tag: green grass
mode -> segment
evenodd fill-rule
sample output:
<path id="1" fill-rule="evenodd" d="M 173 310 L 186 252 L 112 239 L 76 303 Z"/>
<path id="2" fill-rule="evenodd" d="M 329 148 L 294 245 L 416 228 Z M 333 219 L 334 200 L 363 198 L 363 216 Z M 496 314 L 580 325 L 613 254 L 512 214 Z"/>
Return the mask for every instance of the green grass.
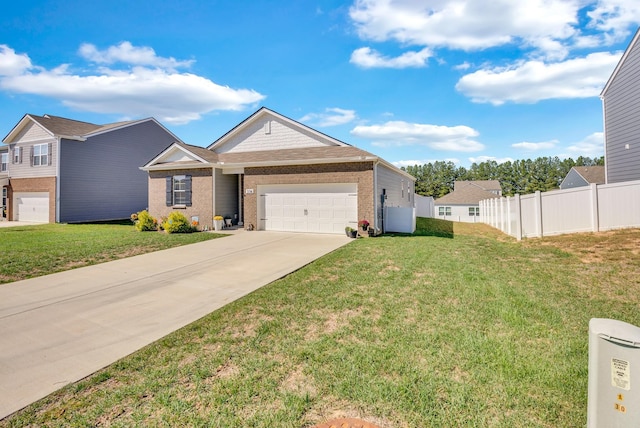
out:
<path id="1" fill-rule="evenodd" d="M 0 253 L 0 283 L 5 283 L 117 259 L 215 238 L 221 236 L 208 233 L 178 234 L 170 234 L 151 232 L 137 232 L 132 224 L 102 223 L 104 224 L 49 224 L 21 227 L 0 228 L 0 241 L 2 249 Z"/>
<path id="2" fill-rule="evenodd" d="M 207 316 L 82 381 L 68 386 L 1 422 L 0 426 L 103 426 L 309 427 L 335 417 L 357 417 L 385 427 L 578 427 L 586 424 L 588 324 L 590 317 L 614 318 L 640 325 L 640 259 L 637 252 L 640 229 L 517 242 L 484 225 L 453 224 L 436 220 L 419 219 L 417 236 L 389 236 L 357 240 L 307 266 Z M 609 245 L 615 245 L 618 253 L 611 256 Z"/>

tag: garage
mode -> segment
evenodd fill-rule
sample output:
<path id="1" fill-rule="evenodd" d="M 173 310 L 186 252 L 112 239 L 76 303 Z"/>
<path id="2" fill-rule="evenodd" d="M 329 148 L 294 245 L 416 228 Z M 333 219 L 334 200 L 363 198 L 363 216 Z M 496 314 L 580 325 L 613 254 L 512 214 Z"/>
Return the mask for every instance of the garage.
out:
<path id="1" fill-rule="evenodd" d="M 20 192 L 14 194 L 14 205 L 17 209 L 17 221 L 49 223 L 49 193 L 45 192 Z"/>
<path id="2" fill-rule="evenodd" d="M 266 185 L 258 187 L 259 201 L 259 229 L 270 231 L 278 231 L 339 234 L 344 232 L 345 226 L 357 227 L 357 184 L 307 184 L 303 185 Z"/>

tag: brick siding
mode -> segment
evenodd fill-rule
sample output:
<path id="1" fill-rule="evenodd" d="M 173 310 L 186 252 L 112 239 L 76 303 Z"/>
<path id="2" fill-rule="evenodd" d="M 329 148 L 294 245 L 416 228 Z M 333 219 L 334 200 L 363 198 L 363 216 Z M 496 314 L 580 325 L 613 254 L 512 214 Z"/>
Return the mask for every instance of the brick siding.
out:
<path id="1" fill-rule="evenodd" d="M 193 216 L 198 216 L 200 230 L 205 226 L 211 229 L 213 226 L 213 216 L 212 169 L 209 168 L 205 169 L 195 169 L 163 171 L 149 171 L 149 213 L 160 221 L 162 217 L 167 217 L 173 211 L 181 211 L 189 220 Z M 175 208 L 170 206 L 166 206 L 166 177 L 176 175 L 191 175 L 192 179 L 192 206 L 183 208 Z"/>
<path id="2" fill-rule="evenodd" d="M 14 178 L 10 179 L 7 195 L 9 208 L 7 216 L 8 219 L 14 220 L 17 215 L 17 207 L 14 207 L 13 194 L 20 192 L 47 192 L 49 195 L 49 223 L 56 223 L 56 177 L 39 177 L 37 178 Z"/>
<path id="3" fill-rule="evenodd" d="M 373 162 L 358 162 L 353 163 L 303 165 L 261 167 L 245 168 L 244 185 L 244 220 L 245 226 L 252 225 L 257 228 L 257 200 L 259 196 L 257 191 L 258 185 L 286 184 L 348 183 L 357 183 L 358 189 L 358 219 L 369 219 L 373 224 L 374 213 L 373 178 Z M 246 189 L 254 189 L 254 194 L 246 194 Z"/>

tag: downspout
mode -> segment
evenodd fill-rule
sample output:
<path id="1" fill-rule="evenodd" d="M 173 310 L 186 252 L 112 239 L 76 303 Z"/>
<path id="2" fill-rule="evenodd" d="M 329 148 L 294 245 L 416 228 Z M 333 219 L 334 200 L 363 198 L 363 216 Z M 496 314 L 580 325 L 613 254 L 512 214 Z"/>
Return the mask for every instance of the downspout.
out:
<path id="1" fill-rule="evenodd" d="M 61 149 L 61 141 L 62 141 L 61 137 L 56 137 L 57 142 L 56 153 L 57 158 L 56 161 L 56 178 L 55 201 L 55 222 L 58 223 L 60 222 L 60 171 L 61 155 L 60 157 Z"/>

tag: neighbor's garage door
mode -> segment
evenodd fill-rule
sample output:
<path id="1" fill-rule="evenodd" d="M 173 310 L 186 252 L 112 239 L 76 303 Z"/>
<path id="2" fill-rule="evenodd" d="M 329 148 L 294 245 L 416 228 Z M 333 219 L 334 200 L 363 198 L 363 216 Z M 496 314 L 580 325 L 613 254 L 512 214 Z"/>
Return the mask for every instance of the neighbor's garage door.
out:
<path id="1" fill-rule="evenodd" d="M 21 221 L 49 223 L 49 194 L 46 192 L 30 192 L 28 193 L 14 193 L 14 205 L 17 209 L 18 216 L 16 220 Z"/>
<path id="2" fill-rule="evenodd" d="M 261 204 L 259 211 L 262 229 L 270 231 L 282 231 L 324 233 L 344 233 L 345 226 L 357 227 L 357 184 L 320 184 L 316 185 L 290 185 L 262 186 L 258 188 Z"/>

